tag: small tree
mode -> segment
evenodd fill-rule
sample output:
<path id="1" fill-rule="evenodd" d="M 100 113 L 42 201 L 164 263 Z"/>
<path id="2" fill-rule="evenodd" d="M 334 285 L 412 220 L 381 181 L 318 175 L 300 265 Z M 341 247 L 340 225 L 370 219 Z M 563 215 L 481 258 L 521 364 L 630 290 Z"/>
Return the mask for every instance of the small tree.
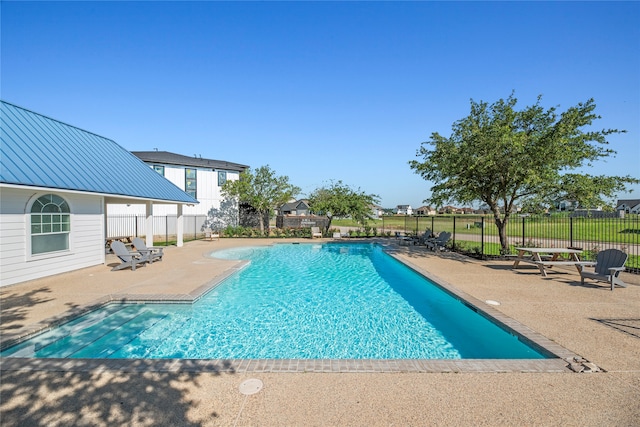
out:
<path id="1" fill-rule="evenodd" d="M 410 168 L 425 179 L 434 183 L 431 198 L 424 200 L 440 205 L 450 201 L 469 203 L 480 200 L 490 207 L 498 230 L 503 254 L 509 251 L 506 233 L 506 226 L 517 202 L 532 205 L 559 198 L 566 198 L 578 201 L 580 205 L 588 207 L 603 203 L 602 196 L 611 197 L 616 193 L 625 190 L 625 184 L 640 183 L 636 178 L 597 176 L 569 173 L 575 169 L 616 153 L 607 147 L 606 135 L 624 132 L 612 128 L 599 131 L 585 130 L 599 117 L 594 112 L 596 106 L 592 98 L 557 115 L 555 107 L 545 110 L 540 106 L 540 96 L 535 104 L 519 111 L 515 110 L 517 99 L 512 94 L 507 100 L 501 99 L 493 104 L 471 102 L 470 115 L 453 124 L 451 137 L 446 138 L 434 131 L 429 141 L 423 143 L 417 153 L 424 161 L 413 160 L 409 162 Z"/>
<path id="2" fill-rule="evenodd" d="M 238 217 L 239 211 L 237 201 L 235 198 L 230 197 L 226 197 L 221 201 L 219 209 L 213 207 L 207 212 L 207 217 L 202 226 L 202 230 L 209 228 L 214 231 L 219 231 L 227 227 L 234 227 L 238 226 Z"/>
<path id="3" fill-rule="evenodd" d="M 273 210 L 285 203 L 300 192 L 300 188 L 290 184 L 288 176 L 276 176 L 275 172 L 267 165 L 256 169 L 254 174 L 251 169 L 247 169 L 240 174 L 239 180 L 231 180 L 222 185 L 222 195 L 233 197 L 253 207 L 260 215 L 260 230 L 264 235 L 265 229 L 269 231 L 269 220 L 273 214 Z"/>
<path id="4" fill-rule="evenodd" d="M 322 215 L 326 215 L 329 220 L 326 227 L 328 233 L 333 218 L 343 218 L 350 217 L 363 226 L 372 218 L 372 205 L 378 203 L 379 196 L 372 194 L 366 194 L 359 189 L 355 191 L 340 181 L 332 182 L 327 186 L 316 189 L 309 197 L 309 204 L 310 210 L 314 213 Z"/>

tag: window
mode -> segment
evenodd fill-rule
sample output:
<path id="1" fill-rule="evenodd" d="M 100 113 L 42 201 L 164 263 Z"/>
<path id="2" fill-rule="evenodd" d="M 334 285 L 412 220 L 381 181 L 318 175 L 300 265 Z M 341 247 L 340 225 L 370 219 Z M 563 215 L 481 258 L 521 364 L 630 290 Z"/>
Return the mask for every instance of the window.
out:
<path id="1" fill-rule="evenodd" d="M 197 186 L 196 173 L 196 169 L 192 169 L 186 168 L 185 171 L 185 192 L 193 197 L 193 198 L 197 198 Z"/>
<path id="2" fill-rule="evenodd" d="M 218 171 L 218 186 L 221 186 L 225 184 L 227 180 L 227 172 L 225 171 Z"/>
<path id="3" fill-rule="evenodd" d="M 59 196 L 52 194 L 48 194 L 38 198 L 33 204 L 31 208 L 31 253 L 35 255 L 50 252 L 60 251 L 69 249 L 70 218 L 70 210 L 66 201 Z"/>
<path id="4" fill-rule="evenodd" d="M 160 165 L 153 165 L 153 169 L 162 176 L 164 176 L 165 172 L 165 170 L 164 166 Z"/>

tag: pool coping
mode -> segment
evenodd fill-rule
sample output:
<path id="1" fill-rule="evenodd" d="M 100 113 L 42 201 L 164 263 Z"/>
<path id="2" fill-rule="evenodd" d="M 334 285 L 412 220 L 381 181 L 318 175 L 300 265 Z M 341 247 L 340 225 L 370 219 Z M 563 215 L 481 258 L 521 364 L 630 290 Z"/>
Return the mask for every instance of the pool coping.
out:
<path id="1" fill-rule="evenodd" d="M 544 359 L 320 359 L 73 359 L 0 357 L 0 371 L 48 371 L 93 372 L 111 371 L 132 372 L 140 371 L 159 372 L 273 373 L 299 373 L 306 372 L 329 373 L 382 373 L 405 372 L 423 373 L 502 372 L 536 372 L 540 373 L 599 372 L 599 368 L 578 355 L 511 318 L 484 302 L 468 294 L 410 262 L 397 256 L 404 250 L 391 245 L 381 245 L 386 253 L 409 268 L 431 281 L 478 313 L 489 318 L 503 328 L 515 334 L 523 341 L 549 357 Z M 192 304 L 232 275 L 249 265 L 250 261 L 242 260 L 188 294 L 150 294 L 146 295 L 114 294 L 106 296 L 86 305 L 77 307 L 62 314 L 0 337 L 0 350 L 16 345 L 32 336 L 50 329 L 111 303 L 179 303 Z"/>

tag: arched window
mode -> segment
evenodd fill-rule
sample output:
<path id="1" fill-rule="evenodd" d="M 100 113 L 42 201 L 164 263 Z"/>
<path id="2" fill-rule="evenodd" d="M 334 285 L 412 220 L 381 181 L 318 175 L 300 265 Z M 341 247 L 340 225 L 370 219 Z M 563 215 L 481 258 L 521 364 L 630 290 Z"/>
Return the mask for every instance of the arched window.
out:
<path id="1" fill-rule="evenodd" d="M 34 202 L 31 208 L 31 251 L 32 255 L 65 250 L 69 249 L 70 217 L 70 210 L 66 201 L 59 196 L 52 194 L 48 194 L 40 197 Z"/>

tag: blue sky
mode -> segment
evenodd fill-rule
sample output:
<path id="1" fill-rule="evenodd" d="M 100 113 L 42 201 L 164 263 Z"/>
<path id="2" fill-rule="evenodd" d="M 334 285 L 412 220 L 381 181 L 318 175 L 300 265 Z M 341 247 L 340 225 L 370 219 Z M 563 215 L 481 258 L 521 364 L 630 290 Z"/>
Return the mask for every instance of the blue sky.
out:
<path id="1" fill-rule="evenodd" d="M 521 107 L 533 104 L 540 93 L 544 107 L 558 106 L 561 111 L 594 97 L 601 118 L 594 127 L 626 129 L 628 133 L 609 137 L 610 145 L 619 155 L 595 165 L 588 173 L 640 176 L 640 2 L 76 2 L 1 2 L 1 99 L 115 140 L 129 151 L 160 150 L 246 164 L 254 168 L 267 165 L 302 189 L 301 197 L 335 179 L 380 197 L 384 208 L 406 203 L 418 208 L 429 195 L 430 184 L 412 172 L 407 163 L 433 131 L 448 136 L 453 123 L 469 114 L 469 100 L 493 102 L 514 92 Z M 619 195 L 623 198 L 640 198 L 640 186 L 632 192 Z"/>

